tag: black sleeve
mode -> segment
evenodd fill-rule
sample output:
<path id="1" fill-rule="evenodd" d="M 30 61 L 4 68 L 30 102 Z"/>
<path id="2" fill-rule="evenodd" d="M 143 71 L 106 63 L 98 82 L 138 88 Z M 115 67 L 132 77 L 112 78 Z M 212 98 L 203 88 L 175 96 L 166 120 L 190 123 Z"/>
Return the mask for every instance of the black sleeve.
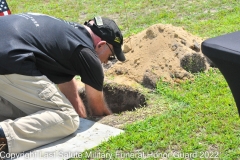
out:
<path id="1" fill-rule="evenodd" d="M 82 47 L 78 47 L 73 54 L 71 58 L 71 61 L 75 70 L 79 73 L 82 82 L 96 89 L 97 90 L 102 91 L 103 87 L 103 83 L 104 77 L 103 69 L 100 61 L 97 55 L 93 51 L 88 48 Z"/>

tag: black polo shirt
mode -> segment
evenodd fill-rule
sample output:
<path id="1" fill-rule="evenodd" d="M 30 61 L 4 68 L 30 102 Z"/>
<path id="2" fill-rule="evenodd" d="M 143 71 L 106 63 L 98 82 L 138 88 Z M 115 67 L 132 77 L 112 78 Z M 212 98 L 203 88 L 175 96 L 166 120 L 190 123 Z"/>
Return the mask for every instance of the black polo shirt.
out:
<path id="1" fill-rule="evenodd" d="M 102 90 L 104 75 L 101 63 L 93 48 L 93 43 L 90 35 L 83 25 L 66 21 L 42 14 L 30 13 L 26 13 L 22 14 L 10 15 L 0 17 L 0 33 L 1 37 L 0 46 L 0 74 L 14 74 L 12 73 L 31 76 L 38 76 L 45 75 L 53 82 L 57 84 L 69 81 L 76 75 L 80 75 L 82 82 L 87 84 L 98 90 Z"/>

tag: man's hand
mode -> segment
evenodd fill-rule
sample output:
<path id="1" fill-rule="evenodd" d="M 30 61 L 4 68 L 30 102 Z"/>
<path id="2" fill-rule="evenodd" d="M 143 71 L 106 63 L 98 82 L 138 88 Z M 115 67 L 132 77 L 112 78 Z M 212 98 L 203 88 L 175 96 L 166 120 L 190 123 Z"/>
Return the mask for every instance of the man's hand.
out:
<path id="1" fill-rule="evenodd" d="M 79 95 L 76 81 L 74 78 L 70 81 L 65 83 L 63 83 L 58 85 L 58 86 L 61 91 L 71 103 L 73 106 L 75 110 L 78 114 L 81 117 L 86 118 L 87 116 L 86 112 L 85 107 Z"/>
<path id="2" fill-rule="evenodd" d="M 86 93 L 89 106 L 91 110 L 91 115 L 94 116 L 103 116 L 110 115 L 112 113 L 108 107 L 105 101 L 104 96 L 102 91 L 99 91 L 95 89 L 88 85 L 85 85 L 85 89 Z"/>

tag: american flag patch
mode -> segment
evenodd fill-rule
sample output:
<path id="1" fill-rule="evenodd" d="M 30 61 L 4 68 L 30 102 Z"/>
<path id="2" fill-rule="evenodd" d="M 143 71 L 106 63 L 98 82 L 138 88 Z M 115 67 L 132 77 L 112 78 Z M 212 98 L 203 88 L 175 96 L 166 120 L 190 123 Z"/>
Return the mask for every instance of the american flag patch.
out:
<path id="1" fill-rule="evenodd" d="M 11 13 L 10 9 L 8 7 L 6 0 L 0 0 L 0 16 L 10 15 Z"/>

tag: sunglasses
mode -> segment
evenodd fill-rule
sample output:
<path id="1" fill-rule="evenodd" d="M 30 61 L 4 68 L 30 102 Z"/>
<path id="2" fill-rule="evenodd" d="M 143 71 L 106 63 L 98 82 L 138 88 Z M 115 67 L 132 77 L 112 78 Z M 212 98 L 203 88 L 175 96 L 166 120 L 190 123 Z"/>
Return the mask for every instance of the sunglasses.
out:
<path id="1" fill-rule="evenodd" d="M 115 54 L 113 50 L 111 48 L 108 43 L 106 43 L 108 47 L 112 53 L 113 54 L 109 56 L 108 60 L 112 60 L 115 59 Z"/>

